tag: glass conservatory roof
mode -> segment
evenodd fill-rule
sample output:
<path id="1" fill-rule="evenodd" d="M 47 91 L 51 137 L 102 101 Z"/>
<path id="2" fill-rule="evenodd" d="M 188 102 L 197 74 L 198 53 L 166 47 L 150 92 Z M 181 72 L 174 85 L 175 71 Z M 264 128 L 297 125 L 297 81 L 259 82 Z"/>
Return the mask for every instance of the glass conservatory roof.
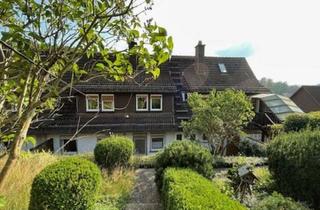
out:
<path id="1" fill-rule="evenodd" d="M 281 120 L 283 121 L 289 114 L 296 113 L 303 113 L 303 112 L 290 98 L 275 94 L 260 94 L 256 95 L 253 95 L 252 98 L 257 98 L 263 101 L 268 108 Z"/>

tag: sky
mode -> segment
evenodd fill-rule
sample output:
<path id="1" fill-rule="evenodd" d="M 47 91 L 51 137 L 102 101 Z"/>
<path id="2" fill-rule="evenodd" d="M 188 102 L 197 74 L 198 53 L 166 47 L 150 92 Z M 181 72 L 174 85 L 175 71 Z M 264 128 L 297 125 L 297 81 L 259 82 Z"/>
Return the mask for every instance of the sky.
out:
<path id="1" fill-rule="evenodd" d="M 206 46 L 206 56 L 245 56 L 258 79 L 264 77 L 271 78 L 276 81 L 286 81 L 290 84 L 309 85 L 320 84 L 320 0 L 199 0 L 195 1 L 187 0 L 154 0 L 154 5 L 152 10 L 147 15 L 154 18 L 157 24 L 166 28 L 169 35 L 173 36 L 175 46 L 173 53 L 175 55 L 194 55 L 194 48 L 200 39 Z"/>

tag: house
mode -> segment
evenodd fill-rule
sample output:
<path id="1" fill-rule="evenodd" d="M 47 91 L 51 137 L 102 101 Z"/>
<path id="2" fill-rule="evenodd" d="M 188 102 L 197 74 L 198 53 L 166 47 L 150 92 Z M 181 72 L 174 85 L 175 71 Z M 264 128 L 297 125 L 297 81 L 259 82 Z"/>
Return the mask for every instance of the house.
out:
<path id="1" fill-rule="evenodd" d="M 320 111 L 320 86 L 301 86 L 290 98 L 305 112 Z"/>
<path id="2" fill-rule="evenodd" d="M 191 113 L 187 103 L 188 93 L 194 92 L 207 93 L 214 88 L 220 90 L 231 88 L 243 90 L 248 96 L 265 93 L 269 93 L 269 90 L 260 85 L 245 58 L 237 57 L 205 57 L 205 46 L 200 41 L 195 48 L 195 56 L 172 56 L 170 60 L 160 66 L 161 73 L 158 79 L 149 82 L 145 85 L 140 85 L 131 81 L 121 82 L 110 81 L 105 79 L 97 78 L 75 85 L 76 90 L 71 97 L 61 98 L 61 109 L 50 119 L 30 130 L 30 134 L 36 135 L 38 142 L 38 147 L 48 147 L 55 152 L 63 145 L 78 131 L 79 133 L 75 141 L 71 141 L 61 152 L 66 153 L 78 153 L 89 152 L 93 150 L 97 141 L 110 134 L 122 134 L 132 138 L 136 146 L 136 152 L 142 154 L 151 154 L 161 149 L 166 145 L 175 140 L 181 140 L 183 136 L 182 129 L 180 125 L 181 121 L 190 119 Z M 259 128 L 256 123 L 248 128 L 254 136 L 256 132 L 260 133 Z M 200 134 L 197 138 L 205 140 Z M 136 78 L 141 81 L 145 78 Z"/>

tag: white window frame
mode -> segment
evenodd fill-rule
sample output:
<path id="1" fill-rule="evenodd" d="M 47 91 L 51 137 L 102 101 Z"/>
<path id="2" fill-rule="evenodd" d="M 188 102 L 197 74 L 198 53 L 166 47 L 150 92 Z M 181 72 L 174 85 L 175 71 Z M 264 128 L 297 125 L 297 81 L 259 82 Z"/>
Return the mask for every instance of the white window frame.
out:
<path id="1" fill-rule="evenodd" d="M 136 94 L 136 111 L 149 111 L 148 106 L 149 108 L 149 95 L 147 94 Z M 138 98 L 141 97 L 146 97 L 147 105 L 146 103 L 146 108 L 144 109 L 139 109 L 138 104 Z"/>
<path id="2" fill-rule="evenodd" d="M 150 150 L 152 152 L 156 152 L 164 148 L 164 144 L 165 140 L 163 135 L 151 135 Z M 153 139 L 155 139 L 156 138 L 162 138 L 162 148 L 159 148 L 155 149 L 151 146 L 154 145 L 152 143 Z"/>
<path id="3" fill-rule="evenodd" d="M 162 105 L 163 103 L 163 98 L 162 94 L 151 94 L 150 97 L 150 110 L 153 111 L 162 111 L 163 107 Z M 157 97 L 160 96 L 160 109 L 153 109 L 152 106 L 152 97 L 155 96 Z"/>
<path id="4" fill-rule="evenodd" d="M 228 72 L 226 67 L 224 63 L 218 63 L 219 69 L 221 73 L 227 73 Z"/>
<path id="5" fill-rule="evenodd" d="M 100 107 L 100 99 L 99 94 L 86 94 L 85 98 L 86 96 L 86 111 L 89 112 L 98 112 Z M 98 99 L 98 107 L 95 109 L 89 109 L 88 104 L 88 97 L 90 96 L 97 96 L 98 97 L 97 101 Z"/>
<path id="6" fill-rule="evenodd" d="M 113 112 L 115 109 L 115 101 L 114 94 L 101 94 L 101 110 L 104 112 Z M 113 97 L 112 104 L 112 108 L 110 109 L 104 109 L 104 102 L 103 97 L 106 96 L 111 96 Z"/>

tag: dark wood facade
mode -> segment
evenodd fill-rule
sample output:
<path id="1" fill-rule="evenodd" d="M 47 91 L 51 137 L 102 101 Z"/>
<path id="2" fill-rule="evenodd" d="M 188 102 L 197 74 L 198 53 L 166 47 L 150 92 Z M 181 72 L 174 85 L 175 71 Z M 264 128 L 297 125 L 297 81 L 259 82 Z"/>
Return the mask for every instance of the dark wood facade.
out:
<path id="1" fill-rule="evenodd" d="M 305 112 L 320 111 L 320 86 L 302 86 L 290 97 L 292 101 L 293 101 Z"/>

